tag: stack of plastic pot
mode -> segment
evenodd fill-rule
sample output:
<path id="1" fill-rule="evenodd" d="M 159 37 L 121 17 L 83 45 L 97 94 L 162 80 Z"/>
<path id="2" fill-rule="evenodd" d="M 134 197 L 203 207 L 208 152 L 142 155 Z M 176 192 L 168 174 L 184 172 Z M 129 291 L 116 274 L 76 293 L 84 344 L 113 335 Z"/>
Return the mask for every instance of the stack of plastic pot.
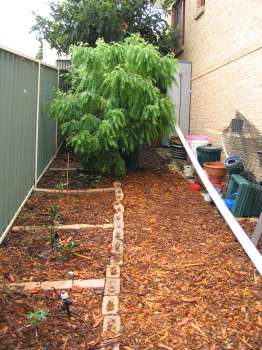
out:
<path id="1" fill-rule="evenodd" d="M 170 139 L 171 153 L 174 159 L 182 160 L 186 160 L 187 156 L 186 152 L 183 145 L 178 137 L 173 137 Z"/>

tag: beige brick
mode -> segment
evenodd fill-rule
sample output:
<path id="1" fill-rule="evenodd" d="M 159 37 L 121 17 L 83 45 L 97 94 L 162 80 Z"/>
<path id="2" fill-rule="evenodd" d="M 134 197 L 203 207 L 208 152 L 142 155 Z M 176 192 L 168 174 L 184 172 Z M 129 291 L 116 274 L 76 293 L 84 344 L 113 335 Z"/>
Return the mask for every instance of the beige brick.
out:
<path id="1" fill-rule="evenodd" d="M 105 288 L 104 295 L 107 296 L 115 296 L 120 294 L 120 279 L 114 278 L 107 278 L 105 284 Z"/>
<path id="2" fill-rule="evenodd" d="M 103 328 L 103 337 L 106 338 L 108 333 L 109 335 L 109 337 L 112 338 L 112 334 L 116 337 L 120 335 L 121 327 L 121 321 L 120 316 L 116 315 L 110 315 L 104 317 Z"/>
<path id="3" fill-rule="evenodd" d="M 108 265 L 106 271 L 106 278 L 118 278 L 116 279 L 120 278 L 120 267 L 117 265 Z"/>
<path id="4" fill-rule="evenodd" d="M 118 296 L 104 296 L 103 301 L 102 310 L 102 314 L 105 315 L 117 315 L 119 311 L 119 301 Z"/>

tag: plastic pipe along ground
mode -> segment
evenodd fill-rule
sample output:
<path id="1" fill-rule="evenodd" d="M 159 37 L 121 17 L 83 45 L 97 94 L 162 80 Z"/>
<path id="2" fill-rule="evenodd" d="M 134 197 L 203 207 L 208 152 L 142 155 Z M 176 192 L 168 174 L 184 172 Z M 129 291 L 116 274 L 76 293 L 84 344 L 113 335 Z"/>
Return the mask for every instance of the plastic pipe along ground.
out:
<path id="1" fill-rule="evenodd" d="M 262 277 L 262 256 L 257 249 L 245 232 L 230 211 L 226 206 L 213 186 L 209 180 L 206 174 L 200 165 L 189 145 L 186 140 L 180 128 L 177 125 L 175 129 L 193 165 L 201 180 L 215 204 L 218 209 L 230 228 L 233 233 L 238 240 L 242 247 L 253 263 Z"/>

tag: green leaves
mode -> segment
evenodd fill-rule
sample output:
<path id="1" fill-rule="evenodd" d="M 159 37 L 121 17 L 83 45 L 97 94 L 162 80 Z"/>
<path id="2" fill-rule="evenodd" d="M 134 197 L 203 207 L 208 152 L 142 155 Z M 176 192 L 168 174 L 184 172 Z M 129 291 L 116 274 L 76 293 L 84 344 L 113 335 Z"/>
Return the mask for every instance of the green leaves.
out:
<path id="1" fill-rule="evenodd" d="M 174 124 L 174 113 L 172 103 L 165 93 L 173 81 L 176 70 L 176 61 L 170 56 L 163 57 L 153 45 L 146 43 L 139 35 L 133 35 L 121 43 L 108 44 L 99 39 L 95 48 L 89 48 L 81 45 L 72 47 L 72 67 L 70 73 L 70 78 L 72 82 L 72 88 L 67 94 L 59 92 L 50 109 L 51 115 L 59 119 L 63 132 L 67 137 L 68 142 L 81 157 L 86 166 L 94 171 L 99 170 L 108 174 L 124 175 L 125 171 L 124 157 L 137 149 L 144 144 L 151 144 L 170 130 Z"/>
<path id="2" fill-rule="evenodd" d="M 156 10 L 153 5 L 157 1 L 149 0 L 80 0 L 82 1 L 70 0 L 58 1 L 54 2 L 50 0 L 50 12 L 47 18 L 40 15 L 35 15 L 36 24 L 32 26 L 32 31 L 38 31 L 37 37 L 48 41 L 52 48 L 56 48 L 60 52 L 68 53 L 70 46 L 82 42 L 94 48 L 98 39 L 103 38 L 105 42 L 109 43 L 114 42 L 121 42 L 134 33 L 138 33 L 147 41 L 159 47 L 161 52 L 165 54 L 173 50 L 178 43 L 176 32 L 173 31 L 168 24 L 166 16 L 171 5 L 175 1 L 165 0 L 164 3 L 163 11 Z"/>
<path id="3" fill-rule="evenodd" d="M 48 315 L 49 314 L 47 310 L 43 309 L 37 309 L 32 312 L 28 313 L 26 316 L 27 319 L 31 326 L 32 325 L 36 325 L 42 321 L 47 319 Z"/>

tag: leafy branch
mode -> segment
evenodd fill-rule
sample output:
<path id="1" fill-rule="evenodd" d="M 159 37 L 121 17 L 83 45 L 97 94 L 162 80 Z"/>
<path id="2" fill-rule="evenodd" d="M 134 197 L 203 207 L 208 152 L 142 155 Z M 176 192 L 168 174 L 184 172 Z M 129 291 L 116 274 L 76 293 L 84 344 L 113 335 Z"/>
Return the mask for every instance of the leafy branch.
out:
<path id="1" fill-rule="evenodd" d="M 98 170 L 106 174 L 114 173 L 119 176 L 125 175 L 126 169 L 125 158 L 145 144 L 151 144 L 159 138 L 168 133 L 173 127 L 175 121 L 173 105 L 170 99 L 166 94 L 168 87 L 173 83 L 176 70 L 176 60 L 170 55 L 162 56 L 155 46 L 147 43 L 138 35 L 132 35 L 122 43 L 107 44 L 102 39 L 98 40 L 95 48 L 86 47 L 82 45 L 71 47 L 72 67 L 69 74 L 72 84 L 71 90 L 67 93 L 59 92 L 51 106 L 50 111 L 51 115 L 59 119 L 63 132 L 67 137 L 67 142 L 79 156 L 84 166 L 91 171 Z"/>

